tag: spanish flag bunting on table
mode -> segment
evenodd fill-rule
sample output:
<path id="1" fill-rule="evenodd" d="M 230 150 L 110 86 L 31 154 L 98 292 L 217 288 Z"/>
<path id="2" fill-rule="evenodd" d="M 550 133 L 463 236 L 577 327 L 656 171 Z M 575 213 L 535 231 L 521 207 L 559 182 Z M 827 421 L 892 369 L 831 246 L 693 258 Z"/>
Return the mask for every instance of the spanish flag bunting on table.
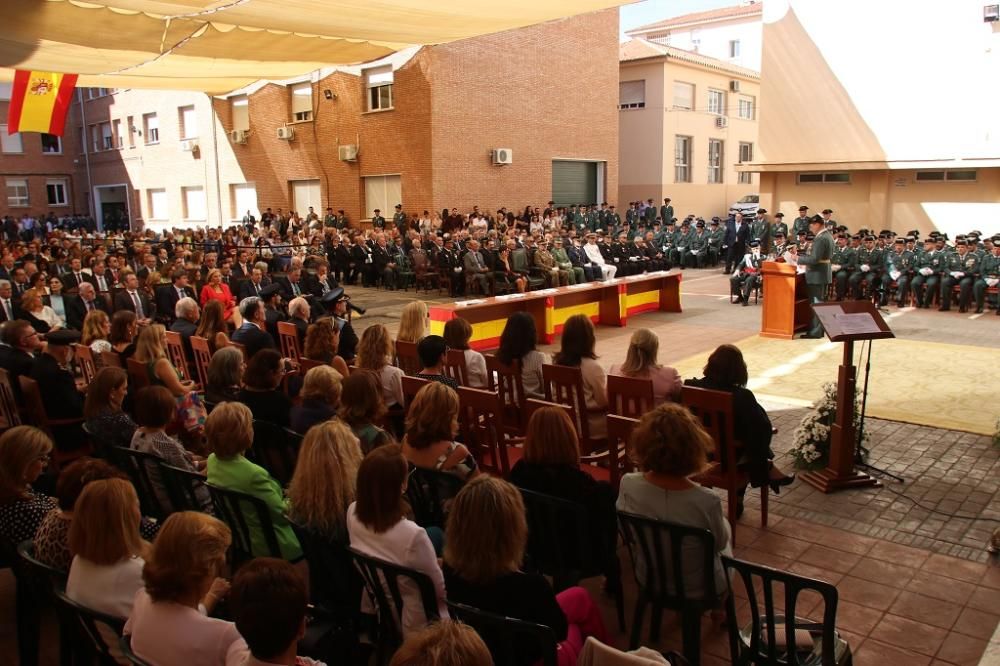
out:
<path id="1" fill-rule="evenodd" d="M 37 132 L 63 136 L 66 118 L 78 76 L 74 74 L 16 70 L 12 88 L 8 114 L 8 133 L 13 134 L 17 132 Z"/>

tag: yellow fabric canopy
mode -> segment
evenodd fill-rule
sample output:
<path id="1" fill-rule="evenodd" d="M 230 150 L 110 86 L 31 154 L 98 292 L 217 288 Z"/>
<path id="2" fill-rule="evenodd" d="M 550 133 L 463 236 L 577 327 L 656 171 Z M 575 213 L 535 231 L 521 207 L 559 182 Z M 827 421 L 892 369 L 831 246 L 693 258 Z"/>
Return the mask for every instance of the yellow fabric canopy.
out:
<path id="1" fill-rule="evenodd" d="M 205 0 L 114 0 L 111 4 L 75 0 L 4 0 L 0 9 L 0 80 L 12 80 L 14 69 L 79 73 L 79 86 L 181 89 L 223 94 L 259 79 L 291 78 L 324 67 L 369 62 L 410 46 L 444 43 L 625 4 L 634 0 L 224 0 L 212 3 Z"/>

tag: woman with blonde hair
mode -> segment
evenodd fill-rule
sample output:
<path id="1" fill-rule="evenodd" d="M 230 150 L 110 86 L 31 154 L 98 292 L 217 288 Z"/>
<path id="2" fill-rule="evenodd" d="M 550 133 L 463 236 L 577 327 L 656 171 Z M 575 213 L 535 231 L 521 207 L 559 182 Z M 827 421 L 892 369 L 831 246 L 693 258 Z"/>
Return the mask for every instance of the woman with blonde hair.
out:
<path id="1" fill-rule="evenodd" d="M 227 347 L 230 343 L 223 304 L 219 300 L 209 299 L 202 310 L 201 317 L 194 335 L 205 338 L 208 342 L 209 350 L 213 355 L 217 350 Z"/>
<path id="2" fill-rule="evenodd" d="M 11 428 L 0 436 L 0 536 L 10 542 L 16 544 L 33 537 L 39 525 L 49 511 L 56 507 L 55 498 L 36 492 L 32 487 L 48 465 L 53 447 L 52 441 L 45 432 L 35 427 L 22 425 Z"/>
<path id="3" fill-rule="evenodd" d="M 346 516 L 348 506 L 355 500 L 357 475 L 363 456 L 357 439 L 346 424 L 338 420 L 330 420 L 312 427 L 304 438 L 300 448 L 294 474 L 288 489 L 289 515 L 296 522 L 304 527 L 339 541 L 347 541 Z"/>
<path id="4" fill-rule="evenodd" d="M 653 388 L 654 403 L 658 405 L 668 401 L 679 402 L 682 384 L 680 376 L 675 368 L 660 365 L 657 361 L 659 342 L 658 336 L 648 329 L 640 328 L 632 334 L 624 363 L 612 365 L 608 374 L 641 379 L 651 379 Z"/>
<path id="5" fill-rule="evenodd" d="M 312 367 L 306 374 L 300 394 L 302 402 L 292 407 L 290 414 L 290 428 L 300 434 L 306 434 L 311 427 L 335 417 L 339 408 L 342 389 L 343 375 L 329 366 Z"/>
<path id="6" fill-rule="evenodd" d="M 389 666 L 493 666 L 493 659 L 486 645 L 473 628 L 458 621 L 445 620 L 436 622 L 421 630 L 410 635 L 392 657 Z"/>
<path id="7" fill-rule="evenodd" d="M 402 385 L 403 370 L 391 364 L 394 351 L 393 342 L 386 327 L 382 324 L 372 324 L 366 328 L 362 334 L 357 350 L 356 368 L 370 370 L 378 376 L 384 403 L 387 408 L 404 405 Z"/>
<path id="8" fill-rule="evenodd" d="M 483 475 L 468 483 L 453 500 L 447 524 L 444 555 L 444 575 L 450 601 L 469 605 L 485 611 L 550 627 L 560 644 L 557 653 L 560 666 L 574 665 L 586 639 L 590 635 L 607 644 L 608 639 L 600 612 L 587 591 L 579 587 L 568 588 L 557 595 L 543 575 L 521 572 L 528 535 L 525 507 L 520 493 L 513 485 L 499 478 Z M 535 644 L 524 642 L 514 646 L 492 646 L 494 655 L 514 650 L 517 664 L 534 664 L 542 657 Z"/>
<path id="9" fill-rule="evenodd" d="M 65 322 L 55 314 L 51 307 L 44 304 L 40 293 L 33 289 L 28 289 L 22 294 L 20 302 L 21 318 L 27 320 L 38 332 L 43 334 L 65 327 Z"/>
<path id="10" fill-rule="evenodd" d="M 225 571 L 227 551 L 231 543 L 231 532 L 223 522 L 205 513 L 187 511 L 170 514 L 159 532 L 146 561 L 142 574 L 145 587 L 136 593 L 131 613 L 123 631 L 137 657 L 154 664 L 182 664 L 186 666 L 223 666 L 245 657 L 247 646 L 233 623 L 207 616 L 229 591 L 229 584 L 219 576 Z"/>
<path id="11" fill-rule="evenodd" d="M 229 286 L 222 281 L 222 274 L 220 270 L 213 268 L 206 274 L 206 282 L 200 293 L 200 303 L 203 309 L 210 300 L 218 300 L 223 306 L 223 320 L 232 321 L 235 327 L 239 328 L 242 324 L 242 320 L 236 307 L 236 303 Z"/>
<path id="12" fill-rule="evenodd" d="M 199 430 L 204 424 L 207 412 L 199 396 L 194 390 L 194 383 L 190 380 L 182 380 L 166 354 L 166 339 L 164 325 L 152 324 L 141 329 L 138 337 L 134 358 L 144 364 L 150 385 L 166 387 L 176 399 L 178 409 L 176 422 L 178 426 L 189 432 Z"/>
<path id="13" fill-rule="evenodd" d="M 682 405 L 666 403 L 645 414 L 633 431 L 630 443 L 630 453 L 640 471 L 623 475 L 616 509 L 644 517 L 709 530 L 715 538 L 714 574 L 718 593 L 728 588 L 719 555 L 731 555 L 731 531 L 723 512 L 720 498 L 710 490 L 691 480 L 693 476 L 704 470 L 713 447 L 713 441 L 697 418 Z M 685 548 L 683 568 L 691 577 L 685 584 L 685 592 L 693 598 L 699 598 L 703 576 L 702 553 Z M 636 562 L 636 576 L 640 583 L 645 580 L 647 567 L 641 559 Z"/>
<path id="14" fill-rule="evenodd" d="M 445 472 L 466 480 L 476 475 L 478 471 L 475 459 L 464 445 L 457 443 L 459 400 L 456 392 L 442 383 L 430 382 L 418 391 L 411 404 L 406 419 L 406 433 L 402 447 L 404 457 L 415 467 Z"/>
<path id="15" fill-rule="evenodd" d="M 94 481 L 86 485 L 75 503 L 72 522 L 69 531 L 69 545 L 73 558 L 66 586 L 66 593 L 69 598 L 89 608 L 113 616 L 125 618 L 130 614 L 137 591 L 143 587 L 142 572 L 149 546 L 143 539 L 139 531 L 141 516 L 138 497 L 129 480 L 113 478 Z"/>
<path id="16" fill-rule="evenodd" d="M 113 351 L 109 340 L 111 332 L 111 324 L 107 313 L 97 308 L 87 313 L 83 322 L 82 329 L 81 344 L 89 347 L 97 356 L 106 351 Z"/>
<path id="17" fill-rule="evenodd" d="M 347 376 L 349 370 L 345 360 L 337 354 L 340 340 L 340 330 L 331 317 L 323 317 L 307 327 L 303 348 L 303 356 L 307 359 L 330 365 L 343 376 Z"/>
<path id="18" fill-rule="evenodd" d="M 429 315 L 426 304 L 422 301 L 417 300 L 409 303 L 404 307 L 401 314 L 399 327 L 397 333 L 396 339 L 401 341 L 408 342 L 417 343 L 428 334 L 427 328 Z"/>

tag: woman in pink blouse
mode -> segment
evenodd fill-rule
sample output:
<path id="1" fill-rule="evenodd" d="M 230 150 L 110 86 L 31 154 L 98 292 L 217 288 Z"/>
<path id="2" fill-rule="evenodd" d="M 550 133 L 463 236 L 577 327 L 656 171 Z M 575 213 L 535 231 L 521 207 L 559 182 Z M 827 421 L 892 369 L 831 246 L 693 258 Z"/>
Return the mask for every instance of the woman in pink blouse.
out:
<path id="1" fill-rule="evenodd" d="M 668 401 L 679 401 L 682 383 L 679 373 L 676 369 L 658 364 L 658 338 L 650 329 L 640 328 L 633 333 L 624 363 L 612 365 L 609 371 L 610 375 L 652 380 L 655 406 Z"/>
<path id="2" fill-rule="evenodd" d="M 224 308 L 224 319 L 228 321 L 233 321 L 235 327 L 239 327 L 242 322 L 236 320 L 239 316 L 238 311 L 235 310 L 235 300 L 228 285 L 222 282 L 222 273 L 217 269 L 212 269 L 207 276 L 207 282 L 202 288 L 200 295 L 200 303 L 203 308 L 209 300 L 217 300 L 221 302 Z"/>

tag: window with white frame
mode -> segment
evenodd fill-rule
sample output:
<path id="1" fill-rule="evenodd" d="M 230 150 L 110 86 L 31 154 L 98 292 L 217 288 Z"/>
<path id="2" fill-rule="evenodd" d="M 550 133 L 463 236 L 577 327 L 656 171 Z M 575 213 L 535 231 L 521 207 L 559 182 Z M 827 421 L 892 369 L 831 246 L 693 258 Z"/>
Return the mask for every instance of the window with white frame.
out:
<path id="1" fill-rule="evenodd" d="M 371 218 L 374 214 L 374 210 L 378 209 L 384 214 L 392 209 L 395 204 L 403 200 L 401 192 L 401 177 L 397 175 L 387 175 L 385 176 L 376 176 L 364 177 L 366 217 Z"/>
<path id="2" fill-rule="evenodd" d="M 739 118 L 747 120 L 755 120 L 755 98 L 751 97 L 740 97 L 738 101 L 738 112 Z"/>
<path id="3" fill-rule="evenodd" d="M 675 176 L 674 183 L 687 183 L 691 182 L 691 173 L 692 137 L 688 136 L 677 135 L 675 138 Z"/>
<path id="4" fill-rule="evenodd" d="M 313 119 L 313 91 L 311 82 L 305 82 L 291 86 L 291 90 L 292 98 L 291 103 L 292 117 L 293 121 L 309 121 Z"/>
<path id="5" fill-rule="evenodd" d="M 745 142 L 739 142 L 739 163 L 749 163 L 753 161 L 753 143 Z M 750 172 L 738 172 L 738 184 L 752 184 L 753 180 L 753 174 Z"/>
<path id="6" fill-rule="evenodd" d="M 676 81 L 673 85 L 673 101 L 672 105 L 674 109 L 691 110 L 694 108 L 694 102 L 695 88 L 694 84 Z"/>
<path id="7" fill-rule="evenodd" d="M 799 184 L 827 183 L 846 184 L 850 183 L 850 172 L 830 172 L 826 173 L 818 172 L 813 173 L 799 173 L 796 178 Z"/>
<path id="8" fill-rule="evenodd" d="M 260 218 L 260 212 L 258 206 L 256 188 L 254 183 L 231 184 L 231 199 L 233 206 L 231 219 L 236 220 L 242 220 L 248 213 L 258 219 Z"/>
<path id="9" fill-rule="evenodd" d="M 393 89 L 394 75 L 391 65 L 380 66 L 363 71 L 367 93 L 369 111 L 393 109 Z"/>
<path id="10" fill-rule="evenodd" d="M 61 138 L 58 136 L 44 133 L 41 136 L 41 148 L 43 154 L 62 154 L 62 147 Z"/>
<path id="11" fill-rule="evenodd" d="M 8 134 L 8 124 L 0 124 L 0 150 L 4 153 L 23 153 L 23 146 L 21 133 Z"/>
<path id="12" fill-rule="evenodd" d="M 624 81 L 620 82 L 619 109 L 636 109 L 645 107 L 645 80 L 639 80 L 637 81 Z"/>
<path id="13" fill-rule="evenodd" d="M 199 186 L 193 187 L 181 187 L 184 206 L 184 216 L 185 220 L 194 221 L 203 221 L 207 219 L 207 202 L 204 188 Z"/>
<path id="14" fill-rule="evenodd" d="M 729 58 L 736 58 L 740 57 L 740 40 L 736 39 L 737 40 L 729 40 Z"/>
<path id="15" fill-rule="evenodd" d="M 723 182 L 723 168 L 724 150 L 723 141 L 718 139 L 709 139 L 708 154 L 708 178 L 707 182 L 711 184 L 718 184 Z"/>
<path id="16" fill-rule="evenodd" d="M 712 89 L 709 89 L 708 94 L 708 112 L 715 115 L 726 115 L 725 100 L 726 95 L 724 91 Z"/>
<path id="17" fill-rule="evenodd" d="M 232 130 L 249 130 L 249 99 L 247 95 L 238 95 L 230 99 L 232 120 Z"/>
<path id="18" fill-rule="evenodd" d="M 46 186 L 47 201 L 49 206 L 64 206 L 68 205 L 67 187 L 67 179 L 46 179 Z"/>
<path id="19" fill-rule="evenodd" d="M 110 122 L 100 123 L 101 147 L 102 150 L 110 150 L 114 148 L 114 140 L 112 132 L 112 126 Z"/>
<path id="20" fill-rule="evenodd" d="M 26 179 L 14 179 L 8 178 L 6 181 L 7 205 L 10 207 L 25 207 L 29 206 L 29 196 L 28 183 Z"/>
<path id="21" fill-rule="evenodd" d="M 144 142 L 146 145 L 159 143 L 159 127 L 158 118 L 156 113 L 143 114 L 143 124 Z"/>
<path id="22" fill-rule="evenodd" d="M 123 146 L 123 139 L 121 129 L 121 119 L 116 119 L 112 121 L 112 132 L 114 147 L 121 150 Z"/>
<path id="23" fill-rule="evenodd" d="M 178 108 L 181 140 L 197 138 L 199 134 L 198 122 L 194 105 L 190 105 Z"/>
<path id="24" fill-rule="evenodd" d="M 149 218 L 153 220 L 167 220 L 169 215 L 167 193 L 165 189 L 151 189 L 147 190 L 147 194 L 149 214 Z"/>

